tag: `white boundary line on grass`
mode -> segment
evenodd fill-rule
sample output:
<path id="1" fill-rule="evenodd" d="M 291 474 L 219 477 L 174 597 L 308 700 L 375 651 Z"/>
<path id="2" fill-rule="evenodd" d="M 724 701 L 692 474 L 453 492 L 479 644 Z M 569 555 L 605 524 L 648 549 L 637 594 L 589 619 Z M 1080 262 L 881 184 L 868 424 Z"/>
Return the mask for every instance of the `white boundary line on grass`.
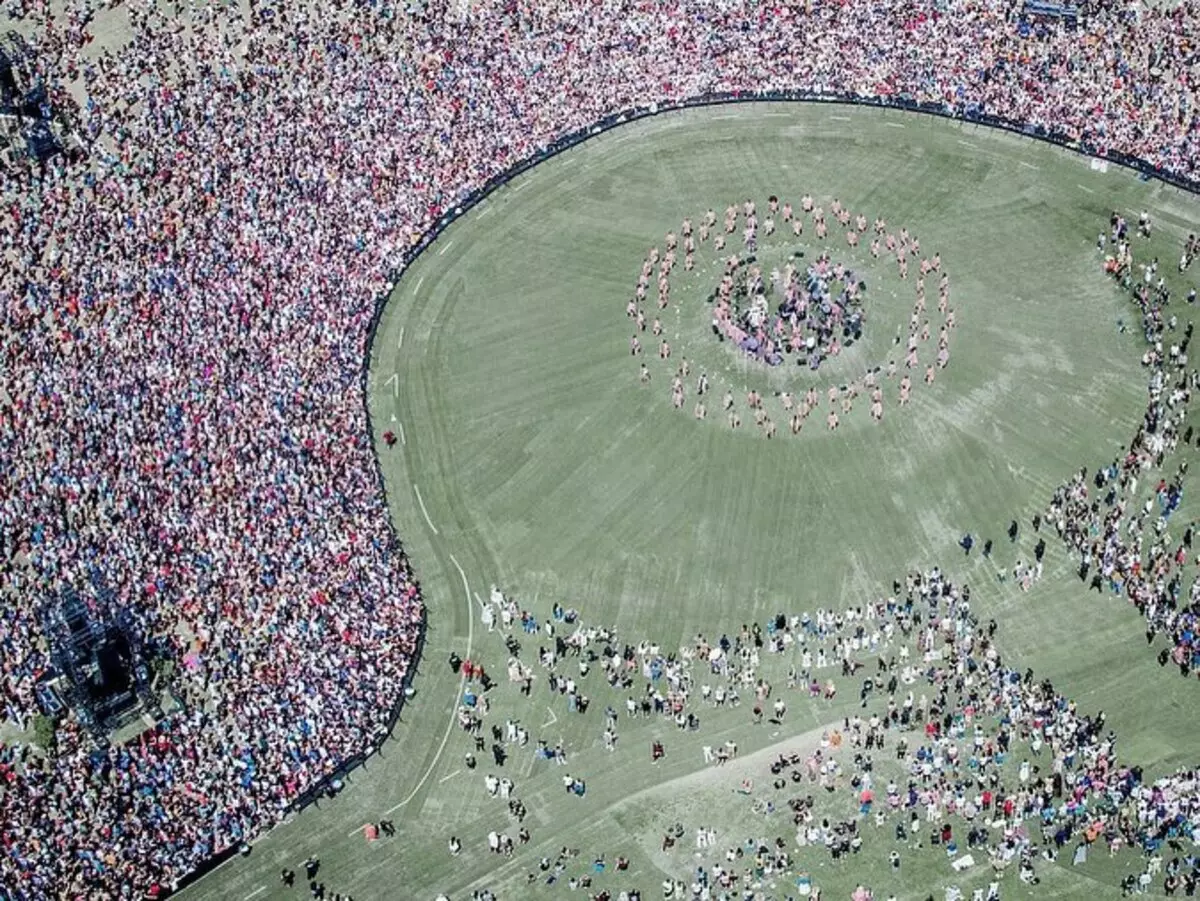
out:
<path id="1" fill-rule="evenodd" d="M 402 349 L 403 345 L 404 338 L 405 332 L 405 328 L 402 326 L 400 330 L 398 339 L 397 350 Z"/>
<path id="2" fill-rule="evenodd" d="M 253 898 L 267 890 L 267 886 L 260 886 L 249 894 L 245 896 L 244 901 L 249 901 Z"/>
<path id="3" fill-rule="evenodd" d="M 450 248 L 453 244 L 455 240 L 451 239 L 438 251 L 439 255 L 444 255 Z"/>
<path id="4" fill-rule="evenodd" d="M 457 717 L 458 700 L 466 683 L 467 674 L 462 672 L 445 732 L 437 753 L 423 777 L 405 799 L 384 812 L 389 814 L 410 802 L 421 789 L 432 773 L 446 747 Z M 469 586 L 465 573 L 454 555 L 450 554 L 450 560 L 458 571 L 463 584 L 464 592 L 469 619 L 467 645 L 464 659 L 470 659 L 472 654 L 474 619 Z"/>
<path id="5" fill-rule="evenodd" d="M 399 432 L 399 436 L 401 441 L 402 446 L 406 446 L 406 438 L 404 428 L 402 422 L 397 420 L 397 424 Z"/>
<path id="6" fill-rule="evenodd" d="M 425 276 L 423 275 L 419 277 L 419 278 L 414 288 L 413 293 L 414 297 L 418 293 L 423 283 Z"/>
<path id="7" fill-rule="evenodd" d="M 425 784 L 438 764 L 447 744 L 457 718 L 458 699 L 462 694 L 467 678 L 465 671 L 461 675 L 445 732 L 436 754 L 425 773 L 407 797 L 384 812 L 384 816 L 389 815 L 410 802 Z M 463 585 L 468 613 L 468 632 L 465 659 L 470 659 L 473 649 L 474 617 L 471 593 L 465 573 L 455 556 L 450 554 L 450 560 L 458 571 Z M 353 838 L 363 830 L 361 826 L 349 833 L 347 837 Z"/>
<path id="8" fill-rule="evenodd" d="M 461 773 L 461 769 L 457 769 L 449 774 L 443 777 L 439 781 L 439 785 L 448 781 Z"/>
<path id="9" fill-rule="evenodd" d="M 1087 193 L 1091 194 L 1096 193 L 1091 189 L 1081 184 L 1077 184 L 1077 188 Z"/>
<path id="10" fill-rule="evenodd" d="M 902 129 L 906 127 L 904 123 L 896 122 L 884 122 L 885 126 L 895 128 L 900 128 Z"/>
<path id="11" fill-rule="evenodd" d="M 1037 170 L 1039 167 L 1033 164 L 1026 162 L 1022 160 L 1018 160 L 1018 164 L 1028 169 Z"/>
<path id="12" fill-rule="evenodd" d="M 430 528 L 435 536 L 439 534 L 439 531 L 431 519 L 418 487 L 416 483 L 413 483 L 413 488 L 425 519 Z"/>

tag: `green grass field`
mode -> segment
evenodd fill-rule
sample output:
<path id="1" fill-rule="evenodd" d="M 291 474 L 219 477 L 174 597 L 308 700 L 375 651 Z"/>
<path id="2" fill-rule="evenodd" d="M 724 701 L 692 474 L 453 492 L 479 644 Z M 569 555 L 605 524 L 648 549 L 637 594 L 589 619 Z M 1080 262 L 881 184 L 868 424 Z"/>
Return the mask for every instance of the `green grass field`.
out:
<path id="1" fill-rule="evenodd" d="M 1031 666 L 1088 710 L 1105 709 L 1125 758 L 1158 772 L 1195 759 L 1197 686 L 1155 663 L 1136 610 L 1110 595 L 1087 594 L 1062 546 L 1050 541 L 1044 578 L 1027 593 L 996 577 L 1032 555 L 1029 519 L 1078 466 L 1106 463 L 1131 436 L 1146 402 L 1142 352 L 1134 309 L 1102 274 L 1095 241 L 1113 209 L 1154 214 L 1156 249 L 1171 279 L 1183 239 L 1200 218 L 1194 198 L 1036 142 L 914 115 L 823 106 L 763 104 L 666 115 L 619 129 L 523 174 L 449 229 L 400 282 L 373 346 L 371 404 L 376 429 L 403 435 L 392 449 L 379 444 L 392 513 L 426 591 L 430 625 L 426 656 L 397 734 L 338 797 L 305 812 L 184 893 L 189 899 L 307 897 L 279 885 L 278 871 L 317 853 L 328 889 L 362 899 L 463 899 L 482 886 L 510 899 L 588 897 L 565 884 L 599 853 L 630 858 L 628 872 L 597 876 L 591 890 L 637 887 L 654 899 L 665 877 L 687 878 L 696 863 L 691 850 L 660 852 L 661 832 L 674 822 L 717 827 L 722 849 L 752 836 L 792 835 L 788 823 L 758 815 L 732 789 L 743 774 L 764 775 L 752 758 L 724 771 L 703 766 L 700 748 L 736 736 L 744 759 L 761 748 L 809 746 L 821 729 L 857 707 L 850 683 L 833 704 L 795 695 L 782 726 L 752 726 L 748 709 L 703 711 L 701 732 L 685 735 L 658 719 L 622 722 L 617 753 L 602 748 L 604 707 L 625 702 L 594 674 L 585 681 L 593 707 L 580 717 L 538 683 L 528 700 L 502 678 L 507 650 L 479 621 L 479 603 L 494 583 L 544 620 L 554 602 L 579 609 L 585 622 L 616 626 L 623 641 L 654 640 L 669 649 L 785 613 L 850 608 L 882 596 L 906 570 L 939 565 L 972 585 L 974 609 L 1001 624 L 997 636 L 1008 662 Z M 717 408 L 721 391 L 826 389 L 889 357 L 897 324 L 907 322 L 913 291 L 886 262 L 872 265 L 831 229 L 834 258 L 862 262 L 870 285 L 865 339 L 828 367 L 767 372 L 715 342 L 703 296 L 720 278 L 709 253 L 691 274 L 677 270 L 664 323 L 675 354 L 714 380 L 709 419 L 670 408 L 669 373 L 646 340 L 652 384 L 640 386 L 624 309 L 647 249 L 687 216 L 774 194 L 796 203 L 804 192 L 913 232 L 950 274 L 956 319 L 949 365 L 902 410 L 889 394 L 883 423 L 870 422 L 863 398 L 832 435 L 818 414 L 794 438 L 781 415 L 777 437 L 766 441 L 749 422 L 734 433 Z M 514 829 L 503 802 L 487 797 L 482 784 L 490 760 L 468 775 L 462 764 L 470 740 L 452 721 L 459 683 L 444 661 L 451 650 L 480 660 L 501 678 L 487 722 L 518 718 L 537 738 L 565 742 L 571 773 L 587 778 L 586 798 L 567 796 L 559 768 L 515 752 L 505 769 L 528 809 L 532 842 L 507 859 L 486 852 L 487 831 Z M 862 854 L 835 868 L 824 851 L 791 850 L 830 898 L 846 898 L 857 882 L 914 901 L 953 883 L 967 891 L 988 881 L 986 865 L 956 875 L 938 850 L 907 851 L 899 877 L 890 871 L 891 828 L 866 836 Z M 1080 867 L 1044 865 L 1038 896 L 1117 897 L 1119 876 L 1141 866 L 1126 854 Z M 582 851 L 559 883 L 527 882 L 539 858 L 567 845 Z M 395 819 L 398 836 L 369 843 L 355 830 L 386 815 Z M 991 562 L 957 548 L 965 531 L 997 544 Z M 790 245 L 817 243 L 808 230 L 802 240 L 766 240 L 761 256 L 771 266 Z M 655 737 L 667 743 L 667 758 L 652 768 L 647 750 Z M 784 876 L 761 897 L 786 898 L 792 880 Z M 769 660 L 762 670 L 780 684 L 787 661 Z M 1003 532 L 1014 517 L 1027 525 L 1014 545 Z M 1030 893 L 1012 875 L 1005 878 L 1005 897 Z M 450 834 L 465 844 L 459 858 L 446 853 Z M 1176 275 L 1174 297 L 1189 284 Z"/>

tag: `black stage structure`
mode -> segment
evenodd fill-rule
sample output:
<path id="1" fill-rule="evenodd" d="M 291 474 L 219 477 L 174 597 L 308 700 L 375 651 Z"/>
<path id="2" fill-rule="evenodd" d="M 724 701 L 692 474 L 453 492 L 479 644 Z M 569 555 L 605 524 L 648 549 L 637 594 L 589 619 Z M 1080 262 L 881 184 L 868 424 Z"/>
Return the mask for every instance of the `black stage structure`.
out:
<path id="1" fill-rule="evenodd" d="M 63 129 L 62 112 L 52 103 L 49 90 L 32 63 L 36 58 L 36 52 L 20 34 L 10 31 L 0 42 L 0 149 L 5 151 L 3 158 L 10 163 L 24 157 L 42 165 L 65 150 L 59 134 Z"/>
<path id="2" fill-rule="evenodd" d="M 163 714 L 151 688 L 149 660 L 135 622 L 128 609 L 114 605 L 104 592 L 87 597 L 69 588 L 44 605 L 41 613 L 43 632 L 47 639 L 54 671 L 42 680 L 43 689 L 37 693 L 44 712 L 52 717 L 61 712 L 63 705 L 69 706 L 101 746 L 108 744 L 108 734 L 139 713 L 146 712 L 157 720 Z"/>

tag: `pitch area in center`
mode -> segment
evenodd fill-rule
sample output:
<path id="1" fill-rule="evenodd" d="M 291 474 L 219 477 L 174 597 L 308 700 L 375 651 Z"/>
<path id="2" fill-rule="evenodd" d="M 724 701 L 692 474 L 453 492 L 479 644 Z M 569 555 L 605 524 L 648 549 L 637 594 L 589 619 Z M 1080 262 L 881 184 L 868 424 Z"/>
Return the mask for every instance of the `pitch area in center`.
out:
<path id="1" fill-rule="evenodd" d="M 1080 158 L 1020 139 L 924 118 L 828 107 L 754 105 L 667 115 L 615 130 L 522 175 L 448 230 L 404 276 L 376 341 L 375 385 L 397 373 L 398 395 L 376 389 L 376 421 L 395 413 L 407 432 L 407 448 L 383 459 L 401 528 L 426 529 L 423 512 L 406 502 L 410 482 L 442 529 L 470 537 L 498 582 L 517 596 L 566 601 L 633 634 L 653 633 L 668 647 L 703 629 L 733 629 L 776 612 L 851 606 L 881 594 L 905 568 L 955 560 L 963 533 L 1003 535 L 1010 518 L 1030 515 L 1076 467 L 1129 439 L 1145 390 L 1136 337 L 1117 328 L 1128 313 L 1102 276 L 1094 239 L 1113 205 L 1140 206 L 1152 190 L 1122 173 L 1094 174 Z M 892 352 L 897 321 L 907 324 L 916 265 L 902 282 L 888 260 L 869 262 L 865 241 L 850 249 L 839 226 L 824 241 L 835 261 L 853 258 L 868 272 L 869 328 L 837 365 L 762 367 L 711 338 L 711 309 L 699 292 L 681 291 L 661 313 L 673 358 L 664 366 L 648 327 L 642 343 L 651 379 L 641 383 L 627 308 L 649 249 L 707 212 L 754 200 L 762 217 L 772 196 L 797 208 L 806 193 L 829 211 L 832 202 L 919 237 L 923 255 L 939 254 L 951 278 L 957 318 L 949 363 L 901 409 L 892 379 L 885 416 L 878 423 L 859 409 L 831 433 L 816 420 L 798 437 L 729 426 L 716 410 L 726 389 L 741 401 L 753 389 L 771 398 L 784 367 L 795 385 L 839 386 Z M 969 561 L 985 612 L 1014 615 L 1051 674 L 1065 665 L 1041 658 L 1083 595 L 1068 588 L 1070 561 L 1055 546 L 1047 560 L 1049 580 L 1067 592 L 1066 606 L 1034 608 L 1007 586 L 987 585 L 1011 560 Z M 688 392 L 702 369 L 713 381 L 708 419 L 671 405 L 671 369 L 689 357 Z M 821 252 L 815 236 L 805 233 L 806 260 Z M 656 316 L 652 279 L 647 316 Z"/>

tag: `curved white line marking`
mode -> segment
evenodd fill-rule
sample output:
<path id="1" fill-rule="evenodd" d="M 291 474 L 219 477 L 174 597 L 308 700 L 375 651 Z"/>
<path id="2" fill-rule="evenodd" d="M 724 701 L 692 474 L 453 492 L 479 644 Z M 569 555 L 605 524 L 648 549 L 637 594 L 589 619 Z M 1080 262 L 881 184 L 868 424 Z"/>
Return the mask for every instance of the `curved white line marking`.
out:
<path id="1" fill-rule="evenodd" d="M 408 797 L 383 813 L 389 814 L 410 802 L 426 783 L 439 762 L 455 724 L 458 701 L 466 682 L 466 673 L 463 671 L 452 706 L 450 718 L 437 753 L 427 770 Z M 459 573 L 463 585 L 469 617 L 466 653 L 463 659 L 470 659 L 472 653 L 474 622 L 472 599 L 468 582 L 464 571 L 454 555 L 450 553 L 450 559 Z M 352 837 L 361 831 L 361 827 L 348 835 Z"/>
<path id="2" fill-rule="evenodd" d="M 429 526 L 435 536 L 439 534 L 438 530 L 431 519 L 418 487 L 414 482 L 413 488 L 425 519 Z"/>

